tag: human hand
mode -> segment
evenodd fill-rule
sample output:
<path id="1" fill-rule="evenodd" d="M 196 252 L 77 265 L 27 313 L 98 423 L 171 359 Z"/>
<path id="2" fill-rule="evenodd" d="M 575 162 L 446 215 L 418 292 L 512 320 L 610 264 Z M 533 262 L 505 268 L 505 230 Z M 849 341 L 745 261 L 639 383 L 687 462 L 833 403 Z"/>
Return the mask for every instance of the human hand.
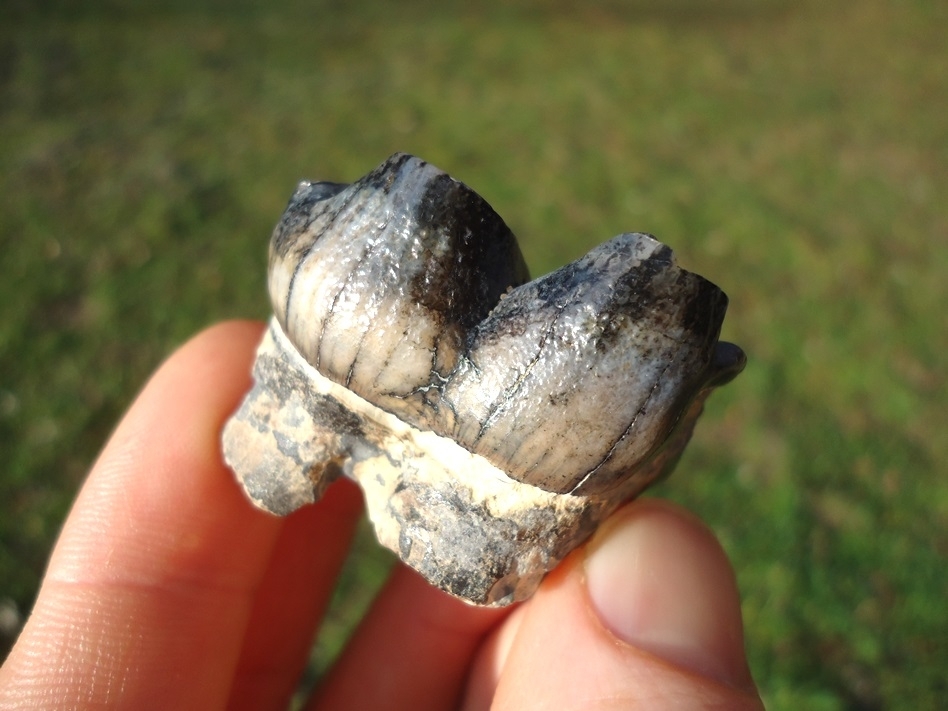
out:
<path id="1" fill-rule="evenodd" d="M 173 355 L 152 378 L 116 430 L 85 483 L 54 550 L 34 611 L 0 673 L 0 709 L 111 708 L 146 709 L 285 708 L 293 692 L 362 510 L 359 490 L 349 482 L 337 482 L 319 503 L 282 520 L 257 511 L 245 499 L 221 460 L 219 438 L 222 426 L 248 387 L 250 365 L 261 326 L 230 322 L 205 331 Z M 731 567 L 711 532 L 692 516 L 668 504 L 642 500 L 619 510 L 585 548 L 573 553 L 543 583 L 535 597 L 512 610 L 479 609 L 452 599 L 400 564 L 310 703 L 313 709 L 616 709 L 621 708 L 762 709 L 745 661 L 739 599 Z"/>

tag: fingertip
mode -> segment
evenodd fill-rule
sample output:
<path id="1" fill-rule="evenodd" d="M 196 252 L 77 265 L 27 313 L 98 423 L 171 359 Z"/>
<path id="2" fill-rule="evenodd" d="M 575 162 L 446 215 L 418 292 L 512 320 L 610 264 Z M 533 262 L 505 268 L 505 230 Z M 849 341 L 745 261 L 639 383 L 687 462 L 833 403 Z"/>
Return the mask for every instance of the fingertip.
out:
<path id="1" fill-rule="evenodd" d="M 419 574 L 403 564 L 396 564 L 389 579 L 339 658 L 312 699 L 308 709 L 430 709 L 455 708 L 461 698 L 473 658 L 485 636 L 509 611 L 502 609 L 480 608 L 450 596 L 430 584 Z"/>
<path id="2" fill-rule="evenodd" d="M 752 688 L 753 684 L 745 657 L 739 592 L 730 562 L 713 533 L 699 519 L 677 506 L 656 500 L 644 500 L 625 508 L 612 517 L 587 547 L 584 562 L 585 582 L 591 605 L 604 626 L 621 641 L 651 653 L 685 669 L 738 688 Z"/>
<path id="3" fill-rule="evenodd" d="M 229 321 L 209 327 L 175 350 L 150 378 L 113 433 L 84 484 L 63 529 L 47 570 L 47 579 L 83 579 L 92 576 L 130 575 L 134 569 L 150 579 L 152 575 L 171 573 L 178 577 L 192 572 L 202 579 L 225 567 L 243 568 L 247 553 L 218 545 L 217 549 L 233 555 L 212 557 L 217 540 L 195 532 L 205 527 L 226 539 L 230 528 L 254 538 L 253 531 L 277 531 L 279 520 L 254 508 L 240 491 L 221 456 L 220 431 L 249 385 L 254 348 L 260 337 L 263 324 L 247 321 Z M 156 553 L 161 549 L 175 558 L 173 562 Z"/>
<path id="4" fill-rule="evenodd" d="M 644 500 L 620 509 L 585 548 L 575 551 L 546 577 L 536 595 L 522 606 L 519 622 L 505 659 L 490 709 L 613 708 L 760 710 L 762 706 L 744 660 L 739 598 L 729 562 L 711 532 L 694 517 L 672 505 Z"/>
<path id="5" fill-rule="evenodd" d="M 267 570 L 256 593 L 227 705 L 230 710 L 285 707 L 289 704 L 308 658 L 313 639 L 333 595 L 337 578 L 347 555 L 363 507 L 361 491 L 353 482 L 343 479 L 330 486 L 319 501 L 288 516 L 274 547 Z"/>
<path id="6" fill-rule="evenodd" d="M 520 605 L 515 608 L 485 639 L 478 650 L 467 679 L 464 697 L 460 708 L 464 711 L 486 711 L 491 708 L 498 686 L 527 607 Z"/>

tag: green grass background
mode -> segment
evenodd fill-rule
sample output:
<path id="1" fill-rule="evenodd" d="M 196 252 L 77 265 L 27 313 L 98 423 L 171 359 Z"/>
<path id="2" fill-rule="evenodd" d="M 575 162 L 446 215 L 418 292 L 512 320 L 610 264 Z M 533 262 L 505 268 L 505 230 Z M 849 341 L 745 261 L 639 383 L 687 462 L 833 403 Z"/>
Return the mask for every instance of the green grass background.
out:
<path id="1" fill-rule="evenodd" d="M 770 709 L 936 709 L 948 702 L 948 514 L 946 374 L 948 370 L 948 5 L 939 1 L 652 0 L 565 2 L 350 2 L 170 0 L 159 9 L 132 13 L 123 3 L 7 0 L 0 10 L 0 614 L 7 646 L 32 601 L 50 547 L 83 475 L 116 421 L 150 371 L 178 344 L 207 324 L 229 317 L 266 317 L 265 258 L 268 235 L 299 178 L 352 180 L 398 149 L 419 154 L 477 189 L 517 232 L 535 275 L 549 271 L 623 230 L 650 231 L 674 247 L 682 264 L 718 282 L 732 298 L 723 336 L 744 346 L 750 358 L 745 374 L 715 396 L 677 473 L 653 493 L 688 505 L 712 525 L 732 557 L 741 584 L 751 666 Z M 318 675 L 383 574 L 388 561 L 365 534 L 312 671 Z"/>

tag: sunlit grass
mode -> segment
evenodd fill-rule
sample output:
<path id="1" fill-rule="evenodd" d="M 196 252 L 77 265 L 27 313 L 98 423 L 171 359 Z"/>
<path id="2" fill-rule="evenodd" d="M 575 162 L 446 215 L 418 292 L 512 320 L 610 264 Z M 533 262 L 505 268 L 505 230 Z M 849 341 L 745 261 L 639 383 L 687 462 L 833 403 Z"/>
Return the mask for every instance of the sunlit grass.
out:
<path id="1" fill-rule="evenodd" d="M 948 508 L 946 407 L 948 266 L 948 52 L 943 48 L 947 13 L 940 3 L 632 2 L 522 3 L 516 9 L 467 5 L 278 3 L 258 11 L 245 2 L 165 3 L 144 22 L 101 1 L 55 10 L 55 3 L 13 3 L 0 12 L 0 448 L 0 595 L 27 611 L 59 524 L 89 463 L 143 379 L 172 348 L 201 327 L 224 317 L 265 317 L 264 264 L 268 234 L 299 177 L 345 180 L 359 176 L 396 150 L 415 152 L 470 184 L 488 199 L 519 235 L 534 273 L 544 273 L 623 230 L 651 231 L 676 248 L 681 263 L 720 284 L 732 298 L 724 336 L 744 346 L 750 358 L 746 374 L 715 396 L 677 473 L 655 493 L 685 502 L 713 525 L 734 560 L 744 595 L 751 664 L 771 709 L 935 708 L 946 697 Z M 326 664 L 365 597 L 341 598 L 328 643 L 317 651 L 317 667 Z M 349 584 L 372 587 L 378 562 L 354 570 Z"/>

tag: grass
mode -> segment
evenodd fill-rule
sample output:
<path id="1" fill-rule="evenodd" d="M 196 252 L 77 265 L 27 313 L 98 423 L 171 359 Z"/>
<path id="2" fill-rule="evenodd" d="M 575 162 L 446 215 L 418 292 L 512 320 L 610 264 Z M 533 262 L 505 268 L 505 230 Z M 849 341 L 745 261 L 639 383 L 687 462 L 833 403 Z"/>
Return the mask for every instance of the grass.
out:
<path id="1" fill-rule="evenodd" d="M 268 234 L 299 177 L 352 180 L 398 149 L 418 153 L 481 191 L 519 235 L 534 273 L 549 271 L 621 231 L 646 230 L 674 246 L 682 263 L 719 283 L 732 299 L 724 336 L 742 345 L 751 357 L 746 374 L 715 396 L 676 475 L 654 493 L 688 504 L 712 525 L 733 558 L 742 589 L 751 666 L 770 709 L 936 708 L 948 698 L 948 621 L 943 597 L 948 586 L 948 484 L 945 479 L 948 268 L 948 66 L 944 4 L 919 0 L 820 3 L 659 1 L 501 4 L 423 3 L 271 3 L 265 11 L 241 0 L 169 2 L 143 19 L 112 2 L 11 2 L 0 11 L 0 251 L 0 606 L 28 611 L 51 544 L 87 467 L 142 381 L 171 349 L 206 324 L 232 316 L 265 318 L 264 265 Z M 319 663 L 325 665 L 385 566 L 364 537 L 367 563 L 354 562 Z"/>

